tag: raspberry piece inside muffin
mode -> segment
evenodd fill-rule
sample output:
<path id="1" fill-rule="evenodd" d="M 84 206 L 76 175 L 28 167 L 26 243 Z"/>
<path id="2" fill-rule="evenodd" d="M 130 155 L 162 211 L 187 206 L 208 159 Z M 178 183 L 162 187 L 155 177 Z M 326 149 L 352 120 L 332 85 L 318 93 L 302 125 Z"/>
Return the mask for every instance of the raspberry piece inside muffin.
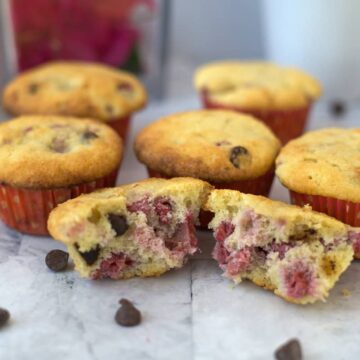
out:
<path id="1" fill-rule="evenodd" d="M 54 237 L 66 244 L 78 270 L 82 276 L 94 279 L 110 278 L 115 279 L 129 278 L 135 276 L 154 276 L 159 275 L 172 268 L 179 268 L 185 263 L 189 255 L 194 254 L 197 250 L 197 241 L 195 233 L 195 225 L 198 220 L 199 211 L 211 187 L 204 181 L 186 178 L 176 178 L 171 180 L 153 179 L 117 188 L 108 189 L 83 196 L 63 204 L 53 211 L 49 220 L 49 230 Z"/>
<path id="2" fill-rule="evenodd" d="M 249 279 L 256 284 L 273 291 L 278 295 L 289 301 L 303 304 L 325 299 L 342 272 L 347 268 L 351 261 L 353 254 L 353 239 L 360 236 L 354 229 L 353 236 L 347 226 L 325 215 L 253 195 L 246 195 L 232 190 L 214 190 L 211 194 L 206 205 L 207 209 L 214 212 L 215 216 L 210 226 L 214 231 L 216 245 L 213 252 L 213 256 L 218 262 L 225 276 L 238 283 L 245 279 Z"/>

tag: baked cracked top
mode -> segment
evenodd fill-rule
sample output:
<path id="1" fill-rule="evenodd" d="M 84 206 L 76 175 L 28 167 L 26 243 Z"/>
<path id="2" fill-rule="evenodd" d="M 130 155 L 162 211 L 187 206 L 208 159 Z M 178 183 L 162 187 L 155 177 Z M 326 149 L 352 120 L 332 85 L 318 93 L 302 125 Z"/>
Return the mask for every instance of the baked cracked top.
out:
<path id="1" fill-rule="evenodd" d="M 188 176 L 198 178 L 212 182 L 228 182 L 255 178 L 264 174 L 272 168 L 276 156 L 280 148 L 280 142 L 266 125 L 250 116 L 231 111 L 219 110 L 199 110 L 174 114 L 160 119 L 144 128 L 136 137 L 134 148 L 139 161 L 143 163 L 149 168 L 169 176 Z"/>
<path id="2" fill-rule="evenodd" d="M 0 124 L 0 181 L 11 186 L 30 188 L 44 188 L 65 187 L 95 180 L 108 175 L 118 167 L 122 157 L 122 142 L 118 135 L 108 126 L 94 120 L 55 116 L 23 116 Z"/>
<path id="3" fill-rule="evenodd" d="M 274 110 L 294 109 L 306 106 L 320 96 L 321 92 L 320 84 L 313 78 L 307 74 L 297 69 L 282 67 L 271 63 L 263 62 L 257 62 L 223 61 L 207 64 L 201 67 L 196 72 L 194 82 L 196 89 L 204 94 L 211 101 L 223 105 L 255 110 L 259 109 Z"/>
<path id="4" fill-rule="evenodd" d="M 288 143 L 282 150 L 276 162 L 276 173 L 282 183 L 288 188 L 296 192 L 311 195 L 318 195 L 356 202 L 360 202 L 360 129 L 351 129 L 329 128 L 310 132 Z"/>
<path id="5" fill-rule="evenodd" d="M 34 68 L 19 75 L 6 86 L 3 96 L 3 106 L 11 113 L 17 115 L 32 114 L 49 115 L 62 115 L 95 118 L 99 120 L 108 121 L 126 116 L 139 109 L 145 105 L 147 98 L 146 92 L 142 84 L 132 74 L 103 65 L 92 63 L 70 61 L 72 62 L 53 62 Z"/>

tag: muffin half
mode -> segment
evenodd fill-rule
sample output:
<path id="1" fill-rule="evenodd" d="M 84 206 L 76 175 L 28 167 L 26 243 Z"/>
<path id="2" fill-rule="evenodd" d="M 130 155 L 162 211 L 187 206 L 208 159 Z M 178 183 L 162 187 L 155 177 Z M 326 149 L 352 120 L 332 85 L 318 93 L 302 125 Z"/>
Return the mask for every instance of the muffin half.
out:
<path id="1" fill-rule="evenodd" d="M 291 302 L 301 304 L 312 303 L 319 300 L 325 300 L 329 292 L 341 274 L 350 265 L 354 253 L 352 246 L 353 230 L 337 220 L 313 211 L 309 208 L 301 208 L 268 199 L 260 196 L 248 195 L 236 191 L 226 190 L 213 190 L 204 208 L 216 213 L 209 226 L 214 230 L 214 235 L 217 242 L 213 255 L 223 270 L 225 276 L 238 283 L 244 279 L 248 279 L 260 286 L 273 291 L 277 295 Z"/>
<path id="2" fill-rule="evenodd" d="M 184 264 L 188 256 L 196 252 L 197 248 L 197 241 L 194 226 L 198 220 L 199 210 L 206 199 L 211 187 L 208 183 L 199 180 L 188 178 L 175 178 L 170 180 L 158 179 L 150 179 L 128 185 L 110 189 L 106 189 L 82 196 L 60 205 L 50 215 L 48 225 L 49 231 L 52 236 L 66 245 L 78 271 L 81 276 L 93 279 L 109 278 L 114 279 L 122 279 L 138 276 L 142 277 L 157 276 L 173 268 L 179 268 Z"/>

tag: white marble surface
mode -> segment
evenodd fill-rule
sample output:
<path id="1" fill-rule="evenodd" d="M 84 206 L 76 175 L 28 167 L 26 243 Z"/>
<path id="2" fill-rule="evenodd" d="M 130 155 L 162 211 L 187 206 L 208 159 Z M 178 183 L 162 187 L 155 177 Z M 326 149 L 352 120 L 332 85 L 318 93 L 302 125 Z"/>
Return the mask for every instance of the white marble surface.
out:
<path id="1" fill-rule="evenodd" d="M 189 262 L 183 269 L 170 272 L 159 278 L 151 279 L 133 279 L 125 281 L 91 281 L 80 279 L 74 271 L 56 274 L 49 271 L 44 264 L 44 258 L 49 249 L 63 247 L 49 238 L 39 238 L 22 235 L 0 224 L 0 306 L 10 309 L 12 317 L 10 324 L 0 331 L 0 359 L 4 360 L 121 359 L 208 359 L 271 359 L 275 348 L 292 337 L 298 337 L 303 345 L 305 359 L 360 359 L 360 344 L 358 337 L 360 326 L 360 263 L 355 261 L 333 290 L 328 302 L 302 307 L 289 304 L 268 292 L 246 282 L 236 287 L 222 277 L 216 263 L 209 257 L 213 241 L 211 235 L 205 232 L 200 233 L 202 252 Z M 146 123 L 170 112 L 199 107 L 194 98 L 187 101 L 151 106 L 134 120 L 131 136 Z M 133 300 L 143 314 L 143 324 L 134 328 L 120 328 L 113 320 L 121 296 Z M 360 123 L 360 106 L 354 106 L 342 120 L 329 120 L 330 115 L 323 109 L 317 109 L 312 118 L 312 127 L 331 126 L 353 126 Z M 130 182 L 146 176 L 144 168 L 137 163 L 131 149 L 132 138 L 130 139 L 118 183 Z M 286 191 L 276 182 L 271 197 L 288 201 Z M 346 297 L 341 293 L 346 288 L 352 294 Z"/>

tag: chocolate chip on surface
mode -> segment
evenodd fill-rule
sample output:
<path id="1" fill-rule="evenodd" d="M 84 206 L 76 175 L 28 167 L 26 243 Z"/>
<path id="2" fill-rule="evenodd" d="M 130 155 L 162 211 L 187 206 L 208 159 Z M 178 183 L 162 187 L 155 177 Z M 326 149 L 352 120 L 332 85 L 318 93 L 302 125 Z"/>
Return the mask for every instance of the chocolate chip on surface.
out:
<path id="1" fill-rule="evenodd" d="M 46 255 L 45 262 L 46 264 L 49 269 L 55 272 L 59 272 L 65 270 L 68 264 L 69 255 L 68 253 L 61 250 L 52 250 Z"/>
<path id="2" fill-rule="evenodd" d="M 53 139 L 50 145 L 50 149 L 55 152 L 59 153 L 63 153 L 67 152 L 68 149 L 67 146 L 65 139 L 56 137 L 56 138 Z"/>
<path id="3" fill-rule="evenodd" d="M 82 252 L 79 249 L 79 247 L 76 243 L 75 246 L 77 249 L 79 253 L 85 261 L 87 265 L 92 265 L 97 261 L 100 251 L 100 247 L 98 244 L 95 248 L 88 251 Z"/>
<path id="4" fill-rule="evenodd" d="M 88 130 L 83 133 L 83 138 L 87 140 L 89 140 L 94 139 L 99 137 L 95 132 Z"/>
<path id="5" fill-rule="evenodd" d="M 300 342 L 296 339 L 292 339 L 277 349 L 275 353 L 275 358 L 278 360 L 301 360 L 302 358 L 302 354 Z"/>
<path id="6" fill-rule="evenodd" d="M 117 90 L 119 90 L 121 92 L 125 91 L 127 92 L 131 92 L 133 88 L 131 84 L 130 83 L 122 82 L 117 85 Z"/>
<path id="7" fill-rule="evenodd" d="M 119 215 L 110 213 L 109 215 L 108 213 L 108 218 L 112 228 L 115 232 L 117 236 L 121 236 L 122 235 L 127 231 L 129 227 L 127 223 L 126 217 Z"/>
<path id="8" fill-rule="evenodd" d="M 249 154 L 248 150 L 244 147 L 240 146 L 235 146 L 237 147 L 233 147 L 230 151 L 229 159 L 232 164 L 237 168 L 240 168 L 241 161 L 241 157 L 248 156 L 249 156 Z"/>
<path id="9" fill-rule="evenodd" d="M 28 86 L 28 91 L 30 94 L 34 94 L 37 93 L 38 89 L 39 89 L 39 85 L 35 83 L 30 83 Z"/>
<path id="10" fill-rule="evenodd" d="M 346 105 L 343 101 L 337 100 L 335 101 L 333 101 L 330 105 L 330 110 L 333 116 L 339 117 L 345 114 L 346 110 Z"/>
<path id="11" fill-rule="evenodd" d="M 105 110 L 108 114 L 112 115 L 114 113 L 114 109 L 112 105 L 110 104 L 106 104 L 105 106 Z"/>
<path id="12" fill-rule="evenodd" d="M 10 318 L 10 315 L 9 311 L 3 308 L 0 308 L 0 328 L 1 328 L 6 325 Z"/>
<path id="13" fill-rule="evenodd" d="M 125 299 L 122 299 L 118 302 L 122 305 L 121 306 L 117 311 L 115 316 L 115 320 L 119 325 L 129 327 L 138 325 L 141 321 L 141 312 L 136 308 L 134 306 L 129 300 Z"/>

